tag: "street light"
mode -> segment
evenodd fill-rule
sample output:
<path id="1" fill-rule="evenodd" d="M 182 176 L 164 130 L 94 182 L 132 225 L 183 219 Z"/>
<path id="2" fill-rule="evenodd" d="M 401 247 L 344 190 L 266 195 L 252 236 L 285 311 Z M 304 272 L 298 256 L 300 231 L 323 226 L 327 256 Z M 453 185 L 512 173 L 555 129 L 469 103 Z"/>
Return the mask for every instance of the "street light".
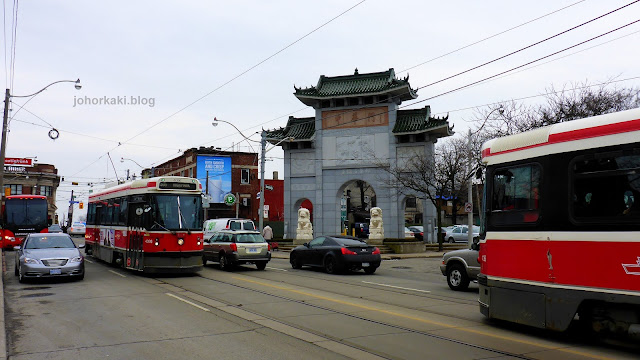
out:
<path id="1" fill-rule="evenodd" d="M 472 180 L 473 178 L 471 174 L 472 170 L 472 150 L 471 141 L 472 133 L 470 128 L 468 131 L 468 177 L 468 194 L 469 204 L 471 204 L 470 210 L 468 213 L 468 227 L 467 231 L 468 235 L 468 241 L 469 247 L 473 242 L 473 208 L 472 185 Z M 476 134 L 482 130 L 489 118 L 493 112 L 497 111 L 501 114 L 505 113 L 504 112 L 504 108 L 501 103 L 500 107 L 495 108 L 488 113 L 482 124 L 475 133 Z M 480 216 L 480 210 L 479 213 Z"/>
<path id="2" fill-rule="evenodd" d="M 141 168 L 145 168 L 143 166 L 138 163 L 134 160 L 133 159 L 125 158 L 121 157 L 120 162 L 121 160 L 121 164 L 122 163 L 126 160 L 132 161 L 133 162 Z"/>
<path id="3" fill-rule="evenodd" d="M 214 118 L 213 127 L 217 126 L 218 122 L 223 122 L 229 124 L 235 128 L 242 137 L 249 141 L 261 143 L 261 162 L 260 191 L 259 214 L 259 223 L 258 228 L 261 233 L 263 229 L 264 217 L 264 211 L 265 185 L 264 181 L 265 173 L 265 154 L 285 141 L 292 141 L 295 139 L 293 137 L 289 137 L 279 140 L 276 144 L 272 145 L 269 149 L 266 149 L 266 144 L 267 140 L 278 140 L 276 139 L 267 139 L 264 129 L 261 134 L 261 141 L 253 140 L 247 137 L 233 124 L 227 121 L 221 120 Z"/>
<path id="4" fill-rule="evenodd" d="M 74 80 L 62 80 L 56 81 L 46 86 L 40 90 L 32 94 L 26 95 L 11 95 L 10 90 L 7 88 L 5 92 L 4 107 L 2 132 L 0 150 L 0 192 L 1 190 L 0 199 L 4 196 L 4 166 L 6 150 L 7 132 L 8 116 L 10 99 L 14 97 L 17 98 L 30 98 L 27 102 L 51 86 L 58 83 L 67 82 L 74 83 L 77 90 L 81 89 L 80 79 Z M 53 129 L 57 134 L 57 130 Z M 51 137 L 51 130 L 50 135 Z"/>

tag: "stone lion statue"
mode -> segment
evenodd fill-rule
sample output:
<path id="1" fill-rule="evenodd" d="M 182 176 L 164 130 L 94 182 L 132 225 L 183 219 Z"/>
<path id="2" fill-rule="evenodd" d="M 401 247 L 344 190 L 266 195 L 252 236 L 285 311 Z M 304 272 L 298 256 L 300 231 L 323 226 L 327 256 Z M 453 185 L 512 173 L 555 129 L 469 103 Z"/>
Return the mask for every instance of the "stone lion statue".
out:
<path id="1" fill-rule="evenodd" d="M 312 225 L 310 221 L 310 213 L 308 209 L 304 208 L 300 208 L 298 211 L 298 222 L 297 229 L 301 230 L 312 229 Z"/>
<path id="2" fill-rule="evenodd" d="M 384 233 L 382 213 L 382 209 L 378 207 L 373 207 L 370 211 L 369 239 L 374 240 L 380 240 L 384 239 Z"/>
<path id="3" fill-rule="evenodd" d="M 310 213 L 308 209 L 304 208 L 300 208 L 298 211 L 298 220 L 296 234 L 296 240 L 309 240 L 313 238 L 313 229 L 312 224 L 310 220 Z"/>

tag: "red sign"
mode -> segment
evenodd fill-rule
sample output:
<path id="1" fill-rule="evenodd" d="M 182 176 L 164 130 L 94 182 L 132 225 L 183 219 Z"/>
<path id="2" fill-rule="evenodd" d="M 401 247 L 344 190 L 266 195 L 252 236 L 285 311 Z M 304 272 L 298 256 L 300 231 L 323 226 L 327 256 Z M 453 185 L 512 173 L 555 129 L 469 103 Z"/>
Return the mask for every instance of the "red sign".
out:
<path id="1" fill-rule="evenodd" d="M 27 158 L 5 158 L 5 166 L 26 166 L 30 167 L 33 166 L 33 159 Z"/>

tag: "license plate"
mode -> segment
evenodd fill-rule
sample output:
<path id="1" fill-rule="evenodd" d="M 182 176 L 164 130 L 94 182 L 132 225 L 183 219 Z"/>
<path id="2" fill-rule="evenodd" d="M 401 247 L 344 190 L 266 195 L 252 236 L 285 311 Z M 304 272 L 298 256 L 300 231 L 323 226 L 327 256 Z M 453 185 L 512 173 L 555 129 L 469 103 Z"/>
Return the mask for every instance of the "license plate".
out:
<path id="1" fill-rule="evenodd" d="M 363 263 L 362 262 L 362 267 L 368 267 L 371 265 L 367 262 Z"/>
<path id="2" fill-rule="evenodd" d="M 260 252 L 260 248 L 255 248 L 255 247 L 253 248 L 247 248 L 247 253 L 258 253 Z"/>
<path id="3" fill-rule="evenodd" d="M 61 269 L 50 269 L 50 275 L 60 275 L 61 273 Z"/>

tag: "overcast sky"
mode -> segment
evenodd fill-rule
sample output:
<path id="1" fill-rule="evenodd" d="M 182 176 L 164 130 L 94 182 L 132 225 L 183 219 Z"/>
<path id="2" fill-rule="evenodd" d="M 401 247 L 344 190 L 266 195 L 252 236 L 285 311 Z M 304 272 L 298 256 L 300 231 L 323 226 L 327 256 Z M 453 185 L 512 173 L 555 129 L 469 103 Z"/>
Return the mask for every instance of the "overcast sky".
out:
<path id="1" fill-rule="evenodd" d="M 320 75 L 332 76 L 383 71 L 393 67 L 400 78 L 409 75 L 412 88 L 421 87 L 418 99 L 403 103 L 404 109 L 431 106 L 433 114 L 449 114 L 456 133 L 463 133 L 477 106 L 541 94 L 549 87 L 587 81 L 596 83 L 614 79 L 622 80 L 640 76 L 638 68 L 640 22 L 533 64 L 532 68 L 445 95 L 438 95 L 559 51 L 640 19 L 640 2 L 561 36 L 481 68 L 431 86 L 426 85 L 494 59 L 554 35 L 632 2 L 611 0 L 467 1 L 382 0 L 350 1 L 19 1 L 14 69 L 11 65 L 13 1 L 6 1 L 4 82 L 14 95 L 28 95 L 55 81 L 80 78 L 83 88 L 78 92 L 71 83 L 56 84 L 29 101 L 24 110 L 17 111 L 25 99 L 14 98 L 6 157 L 37 157 L 39 163 L 55 164 L 64 180 L 58 190 L 58 214 L 66 213 L 71 188 L 86 201 L 90 182 L 97 185 L 125 175 L 127 169 L 139 175 L 140 167 L 131 161 L 120 162 L 124 156 L 147 168 L 172 158 L 193 147 L 211 146 L 252 151 L 233 127 L 225 124 L 211 127 L 213 117 L 234 123 L 246 135 L 258 140 L 257 131 L 284 126 L 289 115 L 300 117 L 313 116 L 315 112 L 293 97 L 294 87 L 316 85 Z M 131 102 L 131 97 L 146 99 L 147 105 L 80 105 L 77 99 L 119 97 Z M 269 179 L 273 170 L 283 171 L 282 151 L 278 148 L 269 152 L 265 178 Z M 623 87 L 639 86 L 639 78 L 617 83 Z M 47 135 L 52 126 L 61 134 L 54 142 Z M 543 101 L 540 97 L 526 100 L 530 103 Z"/>

